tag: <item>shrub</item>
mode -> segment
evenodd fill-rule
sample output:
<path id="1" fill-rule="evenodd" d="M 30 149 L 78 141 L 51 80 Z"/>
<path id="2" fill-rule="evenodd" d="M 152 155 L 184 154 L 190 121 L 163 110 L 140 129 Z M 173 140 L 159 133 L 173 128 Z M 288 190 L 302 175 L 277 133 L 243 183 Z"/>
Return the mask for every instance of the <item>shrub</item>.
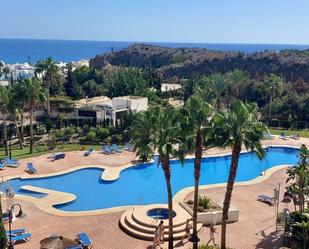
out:
<path id="1" fill-rule="evenodd" d="M 193 200 L 188 200 L 187 203 L 189 205 L 193 205 Z"/>
<path id="2" fill-rule="evenodd" d="M 114 145 L 114 143 L 120 143 L 118 142 L 122 141 L 122 135 L 120 134 L 115 134 L 117 135 L 112 135 L 111 140 L 111 141 Z"/>
<path id="3" fill-rule="evenodd" d="M 72 136 L 75 132 L 75 129 L 72 127 L 68 127 L 64 129 L 64 136 L 68 137 L 68 138 Z"/>
<path id="4" fill-rule="evenodd" d="M 51 150 L 55 149 L 57 144 L 57 140 L 55 136 L 53 135 L 52 134 L 49 138 L 47 145 L 49 150 Z"/>
<path id="5" fill-rule="evenodd" d="M 109 134 L 109 129 L 107 128 L 98 128 L 96 132 L 97 132 L 97 136 L 99 137 L 101 141 L 107 138 Z"/>
<path id="6" fill-rule="evenodd" d="M 210 209 L 211 207 L 210 199 L 205 197 L 206 196 L 199 196 L 199 206 L 201 206 L 205 209 Z"/>

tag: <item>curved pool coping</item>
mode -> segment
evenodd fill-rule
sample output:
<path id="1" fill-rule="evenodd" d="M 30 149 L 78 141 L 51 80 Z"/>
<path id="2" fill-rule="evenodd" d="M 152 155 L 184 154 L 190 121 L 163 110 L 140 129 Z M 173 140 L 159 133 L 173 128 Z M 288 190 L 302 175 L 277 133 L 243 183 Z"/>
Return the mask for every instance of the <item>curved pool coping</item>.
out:
<path id="1" fill-rule="evenodd" d="M 131 208 L 139 205 L 132 205 L 122 206 L 86 211 L 65 211 L 54 208 L 53 206 L 68 203 L 73 201 L 77 198 L 74 194 L 42 188 L 26 185 L 20 187 L 25 190 L 46 194 L 46 196 L 39 198 L 23 195 L 16 194 L 15 198 L 33 203 L 40 210 L 47 213 L 58 216 L 81 216 L 105 214 L 115 212 L 125 211 Z M 81 169 L 90 168 L 100 168 L 104 170 L 101 176 L 101 179 L 107 181 L 114 181 L 118 179 L 122 171 L 129 168 L 142 166 L 139 164 L 134 165 L 130 164 L 126 164 L 119 167 L 111 167 L 99 165 L 93 165 L 79 166 L 58 172 L 48 174 L 44 174 L 36 176 L 23 174 L 6 177 L 3 178 L 7 180 L 19 178 L 23 179 L 51 177 L 70 173 Z M 288 167 L 292 165 L 278 165 L 272 167 L 264 172 L 264 174 L 248 181 L 240 182 L 235 182 L 234 186 L 243 186 L 257 184 L 262 182 L 270 178 L 272 174 L 281 169 Z M 173 196 L 173 203 L 175 206 L 194 190 L 194 186 L 190 186 L 179 191 Z M 222 187 L 226 187 L 226 183 L 219 183 L 221 184 L 200 185 L 198 189 L 202 190 Z M 228 156 L 232 154 L 230 153 L 224 153 L 206 156 L 208 158 Z M 300 147 L 292 146 L 272 145 L 264 147 L 282 147 L 298 149 Z M 251 152 L 249 151 L 242 151 L 241 154 Z M 195 156 L 188 156 L 187 159 L 191 159 Z M 176 158 L 171 160 L 177 160 Z M 144 164 L 150 163 L 148 162 Z"/>

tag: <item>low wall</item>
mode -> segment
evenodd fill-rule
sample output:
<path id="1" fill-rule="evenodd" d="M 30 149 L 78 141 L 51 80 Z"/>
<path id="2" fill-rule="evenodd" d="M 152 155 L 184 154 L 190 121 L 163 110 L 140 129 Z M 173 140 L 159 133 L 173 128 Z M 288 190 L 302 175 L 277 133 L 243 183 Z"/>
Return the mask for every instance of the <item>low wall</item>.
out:
<path id="1" fill-rule="evenodd" d="M 218 210 L 216 211 L 204 212 L 202 213 L 198 212 L 197 217 L 197 222 L 199 223 L 203 223 L 203 225 L 217 224 L 221 224 L 222 216 L 222 210 Z M 239 220 L 239 209 L 234 207 L 230 207 L 228 213 L 228 218 L 227 223 L 236 222 Z M 186 210 L 191 216 L 193 215 L 193 211 L 191 207 L 189 206 L 184 202 L 179 202 L 180 206 Z M 217 204 L 219 205 L 222 209 L 222 205 Z"/>

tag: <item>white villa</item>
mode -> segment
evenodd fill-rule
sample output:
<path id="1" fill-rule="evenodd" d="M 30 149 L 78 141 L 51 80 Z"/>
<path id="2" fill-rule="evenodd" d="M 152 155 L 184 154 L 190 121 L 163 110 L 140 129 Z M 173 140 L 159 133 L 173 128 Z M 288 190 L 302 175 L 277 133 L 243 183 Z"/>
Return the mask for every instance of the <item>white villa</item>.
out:
<path id="1" fill-rule="evenodd" d="M 75 102 L 74 117 L 87 117 L 96 118 L 97 122 L 103 121 L 108 119 L 113 121 L 113 125 L 120 121 L 121 114 L 128 111 L 132 111 L 133 113 L 137 113 L 141 111 L 144 111 L 148 109 L 148 97 L 133 96 L 129 96 L 117 97 L 110 99 L 104 95 L 100 97 L 88 98 L 79 100 Z"/>

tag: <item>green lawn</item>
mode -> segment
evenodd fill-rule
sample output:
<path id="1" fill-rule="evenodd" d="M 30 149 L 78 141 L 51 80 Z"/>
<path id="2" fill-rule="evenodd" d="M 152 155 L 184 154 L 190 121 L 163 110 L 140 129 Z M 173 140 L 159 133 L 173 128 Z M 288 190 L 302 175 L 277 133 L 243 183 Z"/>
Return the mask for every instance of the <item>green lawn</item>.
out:
<path id="1" fill-rule="evenodd" d="M 302 137 L 304 137 L 309 138 L 309 130 L 285 130 L 273 129 L 269 129 L 270 133 L 276 135 L 280 135 L 281 132 L 283 132 L 287 135 L 298 134 Z"/>
<path id="2" fill-rule="evenodd" d="M 85 147 L 85 149 L 93 148 L 97 150 L 100 150 L 100 145 L 89 145 L 71 144 L 65 144 L 61 145 L 58 145 L 56 149 L 54 150 L 48 150 L 48 147 L 45 145 L 39 145 L 34 147 L 34 152 L 33 154 L 29 154 L 29 148 L 28 146 L 26 147 L 22 150 L 20 150 L 18 145 L 16 145 L 12 146 L 12 157 L 16 159 L 20 159 L 32 157 L 41 155 L 51 153 L 62 151 L 64 152 L 71 151 L 76 151 L 81 149 L 81 147 Z M 2 146 L 0 149 L 0 158 L 6 157 L 5 156 L 4 149 Z"/>

